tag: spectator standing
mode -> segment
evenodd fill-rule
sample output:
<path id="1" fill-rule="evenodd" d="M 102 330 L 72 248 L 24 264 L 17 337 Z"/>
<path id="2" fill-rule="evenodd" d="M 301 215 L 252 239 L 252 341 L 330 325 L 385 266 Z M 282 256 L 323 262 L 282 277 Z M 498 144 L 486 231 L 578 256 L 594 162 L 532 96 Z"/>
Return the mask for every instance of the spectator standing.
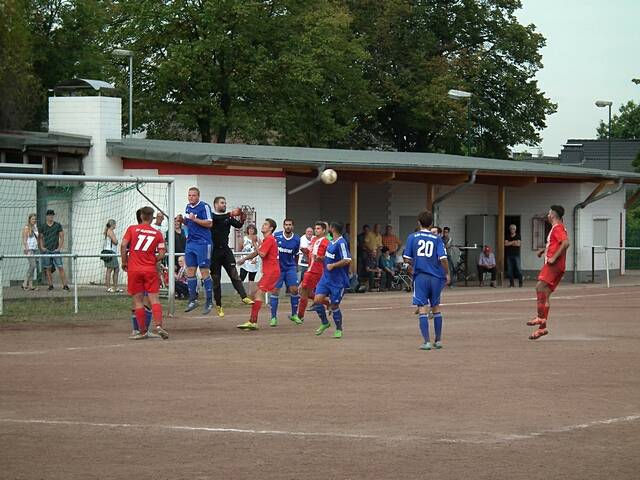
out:
<path id="1" fill-rule="evenodd" d="M 40 234 L 39 237 L 40 251 L 45 254 L 59 254 L 64 246 L 64 232 L 61 224 L 54 220 L 55 216 L 54 210 L 50 209 L 46 211 L 46 221 L 39 229 Z M 61 281 L 63 285 L 63 290 L 70 291 L 66 281 L 63 265 L 63 261 L 61 257 L 42 257 L 42 267 L 45 272 L 48 284 L 48 290 L 53 290 L 53 280 L 51 270 L 53 266 L 58 270 Z"/>
<path id="2" fill-rule="evenodd" d="M 314 237 L 314 229 L 310 226 L 305 229 L 305 235 L 302 236 L 300 240 L 300 252 L 298 258 L 298 283 L 301 283 L 304 274 L 309 267 L 309 249 L 312 241 Z"/>
<path id="3" fill-rule="evenodd" d="M 168 229 L 168 225 L 165 219 L 164 215 L 161 211 L 157 211 L 155 219 L 151 226 L 162 233 L 163 238 L 167 238 Z"/>
<path id="4" fill-rule="evenodd" d="M 483 278 L 485 273 L 489 272 L 491 275 L 491 281 L 490 286 L 494 288 L 496 287 L 495 283 L 497 270 L 495 256 L 491 249 L 488 245 L 485 245 L 482 252 L 479 257 L 478 262 L 478 274 L 479 286 L 483 286 Z"/>
<path id="5" fill-rule="evenodd" d="M 178 254 L 184 254 L 185 250 L 186 242 L 186 233 L 184 227 L 183 229 L 182 221 L 180 217 L 176 217 L 174 221 L 175 253 Z"/>
<path id="6" fill-rule="evenodd" d="M 259 267 L 258 260 L 259 256 L 257 256 L 247 261 L 240 266 L 240 278 L 243 283 L 248 276 L 249 281 L 248 286 L 248 293 L 253 294 L 255 287 L 255 280 Z M 258 249 L 259 245 L 256 226 L 251 224 L 246 227 L 245 235 L 243 239 L 243 248 L 242 250 L 243 256 L 248 256 Z"/>
<path id="7" fill-rule="evenodd" d="M 117 256 L 109 257 L 104 260 L 106 271 L 105 279 L 106 291 L 109 293 L 122 292 L 123 290 L 118 288 L 119 264 Z M 110 253 L 117 254 L 117 250 L 118 240 L 114 232 L 116 227 L 116 221 L 113 219 L 109 219 L 106 225 L 103 235 L 103 248 L 101 253 Z"/>
<path id="8" fill-rule="evenodd" d="M 506 236 L 505 243 L 505 258 L 507 266 L 507 276 L 510 283 L 510 287 L 514 287 L 514 279 L 517 278 L 519 283 L 519 287 L 523 287 L 523 276 L 521 270 L 520 250 L 521 248 L 521 237 L 517 230 L 517 226 L 513 224 L 509 226 L 509 231 Z"/>
<path id="9" fill-rule="evenodd" d="M 442 229 L 442 238 L 447 254 L 447 258 L 449 270 L 451 281 L 449 285 L 451 287 L 455 285 L 456 278 L 455 271 L 455 266 L 452 260 L 452 246 L 453 248 L 452 238 L 450 232 L 450 227 L 446 226 Z"/>
<path id="10" fill-rule="evenodd" d="M 390 225 L 386 225 L 385 233 L 382 237 L 382 241 L 383 247 L 387 247 L 390 256 L 395 256 L 396 252 L 398 252 L 401 242 L 398 236 L 393 233 L 393 227 Z"/>
<path id="11" fill-rule="evenodd" d="M 384 246 L 381 251 L 378 265 L 381 271 L 380 290 L 391 290 L 392 280 L 395 274 L 395 266 L 394 259 L 391 255 L 388 247 Z"/>
<path id="12" fill-rule="evenodd" d="M 368 253 L 376 258 L 382 245 L 382 236 L 379 231 L 379 224 L 374 224 L 373 229 L 365 236 L 364 241 L 364 246 Z"/>
<path id="13" fill-rule="evenodd" d="M 187 281 L 187 275 L 186 271 L 187 269 L 185 263 L 184 256 L 179 256 L 175 267 L 176 271 L 174 275 L 175 275 L 175 294 L 177 299 L 186 299 L 189 295 Z"/>
<path id="14" fill-rule="evenodd" d="M 38 251 L 38 240 L 39 234 L 37 224 L 37 217 L 35 213 L 30 213 L 26 223 L 22 230 L 22 241 L 24 254 L 29 256 L 28 261 L 28 268 L 25 280 L 23 281 L 22 288 L 24 290 L 33 290 L 37 289 L 33 285 L 33 276 L 37 266 L 37 260 L 34 256 Z"/>

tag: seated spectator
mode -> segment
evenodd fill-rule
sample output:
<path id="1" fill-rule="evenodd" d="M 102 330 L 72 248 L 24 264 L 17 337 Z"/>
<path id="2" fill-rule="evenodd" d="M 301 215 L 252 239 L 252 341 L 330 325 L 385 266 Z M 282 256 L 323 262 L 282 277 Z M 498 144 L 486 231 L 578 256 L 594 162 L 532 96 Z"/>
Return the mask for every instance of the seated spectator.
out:
<path id="1" fill-rule="evenodd" d="M 380 252 L 382 252 L 379 258 L 378 266 L 381 271 L 380 290 L 390 290 L 395 272 L 395 268 L 394 259 L 391 257 L 389 249 L 385 245 Z"/>
<path id="2" fill-rule="evenodd" d="M 176 265 L 175 280 L 175 290 L 176 298 L 179 299 L 188 298 L 189 294 L 188 291 L 187 280 L 186 267 L 184 259 L 184 256 L 179 256 L 178 261 Z"/>
<path id="3" fill-rule="evenodd" d="M 392 257 L 398 252 L 401 242 L 399 238 L 393 232 L 393 227 L 390 225 L 386 225 L 385 233 L 382 237 L 382 245 L 388 249 L 389 253 Z"/>
<path id="4" fill-rule="evenodd" d="M 379 286 L 379 282 L 381 274 L 381 270 L 378 266 L 377 256 L 373 255 L 369 255 L 365 266 L 367 278 L 368 280 L 369 290 L 373 290 L 376 286 L 376 280 Z"/>
<path id="5" fill-rule="evenodd" d="M 490 286 L 495 288 L 496 273 L 497 273 L 495 256 L 491 249 L 488 245 L 485 245 L 482 252 L 479 257 L 478 262 L 478 272 L 479 286 L 483 286 L 483 281 L 484 273 L 488 272 L 491 273 L 491 282 Z"/>

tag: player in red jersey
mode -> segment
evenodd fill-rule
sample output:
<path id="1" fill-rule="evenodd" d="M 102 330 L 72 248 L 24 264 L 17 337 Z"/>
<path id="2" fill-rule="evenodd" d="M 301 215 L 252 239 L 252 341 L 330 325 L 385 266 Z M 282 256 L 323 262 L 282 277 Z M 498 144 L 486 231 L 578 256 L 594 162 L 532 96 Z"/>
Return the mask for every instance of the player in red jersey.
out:
<path id="1" fill-rule="evenodd" d="M 131 338 L 137 340 L 147 338 L 147 328 L 145 320 L 145 312 L 143 300 L 144 293 L 147 292 L 151 306 L 154 323 L 154 333 L 167 340 L 169 335 L 162 327 L 162 308 L 158 297 L 160 283 L 156 265 L 164 258 L 166 250 L 162 233 L 150 226 L 155 212 L 151 207 L 144 207 L 140 210 L 141 224 L 129 226 L 121 243 L 121 257 L 123 270 L 128 272 L 128 292 L 133 299 L 139 333 Z"/>
<path id="2" fill-rule="evenodd" d="M 280 276 L 279 254 L 277 241 L 273 235 L 277 225 L 273 219 L 267 218 L 261 227 L 261 231 L 263 235 L 263 240 L 258 250 L 242 258 L 238 262 L 239 267 L 245 262 L 254 258 L 260 254 L 262 261 L 262 275 L 259 281 L 257 289 L 253 296 L 254 302 L 252 306 L 250 320 L 236 327 L 245 330 L 258 330 L 257 322 L 260 309 L 264 301 L 264 296 L 265 292 L 270 292 L 274 290 Z"/>
<path id="3" fill-rule="evenodd" d="M 566 252 L 570 245 L 567 232 L 563 223 L 564 207 L 557 205 L 551 205 L 547 217 L 552 227 L 547 239 L 546 247 L 538 252 L 538 257 L 545 256 L 545 263 L 541 269 L 536 287 L 537 301 L 537 317 L 526 324 L 530 326 L 538 327 L 528 338 L 535 340 L 547 334 L 546 324 L 550 307 L 549 299 L 561 280 L 566 268 Z"/>
<path id="4" fill-rule="evenodd" d="M 303 320 L 309 299 L 313 300 L 315 293 L 315 289 L 322 276 L 324 269 L 324 256 L 329 242 L 326 236 L 327 227 L 325 222 L 317 221 L 314 225 L 314 236 L 309 246 L 309 266 L 303 277 L 300 287 L 300 302 L 298 308 L 298 317 Z"/>

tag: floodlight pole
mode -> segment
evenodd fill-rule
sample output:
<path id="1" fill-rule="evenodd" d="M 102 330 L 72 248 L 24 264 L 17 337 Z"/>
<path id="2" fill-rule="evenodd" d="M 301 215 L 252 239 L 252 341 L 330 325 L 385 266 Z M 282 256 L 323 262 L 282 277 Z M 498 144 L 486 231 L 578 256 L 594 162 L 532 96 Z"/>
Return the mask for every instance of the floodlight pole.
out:
<path id="1" fill-rule="evenodd" d="M 132 135 L 133 115 L 133 55 L 134 57 L 133 51 L 129 50 L 121 49 L 115 49 L 111 52 L 113 56 L 122 57 L 128 57 L 129 61 L 129 121 L 128 119 L 129 127 L 129 137 L 133 136 Z"/>
<path id="2" fill-rule="evenodd" d="M 611 170 L 611 113 L 612 101 L 607 101 L 599 100 L 595 102 L 596 106 L 600 108 L 604 107 L 608 107 L 608 170 Z"/>
<path id="3" fill-rule="evenodd" d="M 448 97 L 455 100 L 467 100 L 467 149 L 466 156 L 470 156 L 471 152 L 471 123 L 470 108 L 472 93 L 460 90 L 455 90 L 453 89 L 448 91 Z"/>

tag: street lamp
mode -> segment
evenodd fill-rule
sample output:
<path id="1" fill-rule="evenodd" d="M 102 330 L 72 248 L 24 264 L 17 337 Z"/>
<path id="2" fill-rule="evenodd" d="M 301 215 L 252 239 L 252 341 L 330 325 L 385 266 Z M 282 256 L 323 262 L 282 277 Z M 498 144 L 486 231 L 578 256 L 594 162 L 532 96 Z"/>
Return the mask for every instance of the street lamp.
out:
<path id="1" fill-rule="evenodd" d="M 121 49 L 115 49 L 111 52 L 114 57 L 129 57 L 129 123 L 129 136 L 132 136 L 133 112 L 132 114 L 133 89 L 132 91 L 133 69 L 133 51 L 129 50 Z"/>
<path id="2" fill-rule="evenodd" d="M 596 106 L 601 108 L 608 107 L 608 113 L 609 117 L 608 124 L 608 169 L 611 170 L 611 113 L 612 101 L 605 101 L 599 100 L 595 102 Z"/>
<path id="3" fill-rule="evenodd" d="M 452 89 L 448 91 L 448 97 L 455 100 L 467 100 L 467 156 L 470 156 L 471 148 L 471 126 L 470 109 L 470 105 L 472 93 L 464 91 Z"/>

